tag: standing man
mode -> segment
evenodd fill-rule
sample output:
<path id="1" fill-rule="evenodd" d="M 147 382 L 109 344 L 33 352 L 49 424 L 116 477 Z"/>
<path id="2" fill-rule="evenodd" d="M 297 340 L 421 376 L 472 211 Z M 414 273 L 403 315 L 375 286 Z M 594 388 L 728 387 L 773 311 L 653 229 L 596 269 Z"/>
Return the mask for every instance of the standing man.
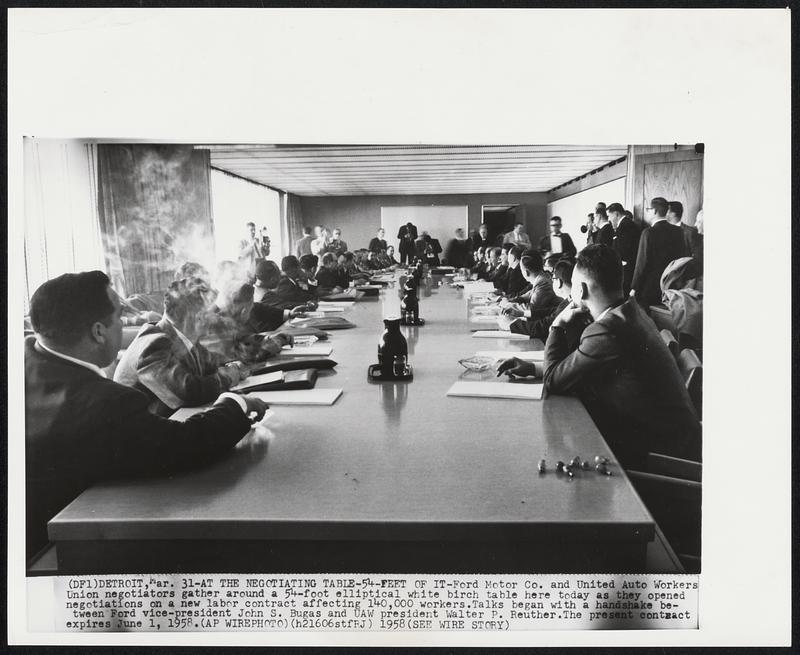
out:
<path id="1" fill-rule="evenodd" d="M 488 226 L 485 224 L 481 224 L 478 229 L 477 237 L 473 236 L 472 241 L 472 250 L 476 252 L 478 248 L 484 248 L 484 251 L 489 248 L 493 247 L 493 244 L 488 241 Z"/>
<path id="2" fill-rule="evenodd" d="M 415 253 L 415 242 L 418 237 L 418 232 L 416 227 L 410 222 L 400 226 L 398 233 L 399 245 L 398 249 L 400 254 L 400 264 L 410 263 Z"/>
<path id="3" fill-rule="evenodd" d="M 104 272 L 94 271 L 59 276 L 42 284 L 31 297 L 31 322 L 36 335 L 26 338 L 25 343 L 26 553 L 29 559 L 48 543 L 47 522 L 82 492 L 101 480 L 112 480 L 135 475 L 165 474 L 212 462 L 239 442 L 251 429 L 250 413 L 260 420 L 268 406 L 255 397 L 224 393 L 215 398 L 214 407 L 183 422 L 165 419 L 148 412 L 149 399 L 143 392 L 108 380 L 102 370 L 116 359 L 122 338 L 121 303 Z"/>
<path id="4" fill-rule="evenodd" d="M 524 230 L 524 227 L 522 223 L 516 223 L 512 231 L 508 233 L 504 236 L 504 243 L 510 243 L 521 247 L 524 249 L 522 250 L 531 248 L 531 244 L 530 239 Z"/>
<path id="5" fill-rule="evenodd" d="M 320 257 L 327 252 L 330 236 L 326 227 L 322 226 L 319 226 L 319 233 L 316 239 L 310 244 L 311 254 Z"/>
<path id="6" fill-rule="evenodd" d="M 650 225 L 641 233 L 632 283 L 632 288 L 639 303 L 646 307 L 650 305 L 659 304 L 661 300 L 660 278 L 667 265 L 672 261 L 688 254 L 682 230 L 665 219 L 669 207 L 667 201 L 661 197 L 654 197 L 645 209 L 645 219 Z"/>
<path id="7" fill-rule="evenodd" d="M 594 216 L 594 223 L 596 230 L 594 237 L 594 243 L 613 247 L 614 230 L 609 220 L 605 206 L 596 210 Z"/>
<path id="8" fill-rule="evenodd" d="M 387 247 L 387 243 L 385 240 L 385 232 L 384 228 L 380 227 L 376 232 L 376 236 L 371 239 L 368 246 L 368 250 L 372 252 L 376 252 L 385 251 Z"/>
<path id="9" fill-rule="evenodd" d="M 675 201 L 668 202 L 667 220 L 672 224 L 680 227 L 683 232 L 684 239 L 689 256 L 693 257 L 702 263 L 703 251 L 702 237 L 699 232 L 697 227 L 688 225 L 682 221 L 682 216 L 684 211 L 682 203 Z"/>
<path id="10" fill-rule="evenodd" d="M 239 254 L 238 259 L 243 268 L 252 276 L 254 275 L 256 266 L 259 261 L 265 259 L 266 255 L 263 252 L 263 246 L 262 237 L 257 235 L 256 230 L 256 226 L 254 222 L 246 222 L 247 234 L 246 238 L 241 240 L 239 244 Z"/>
<path id="11" fill-rule="evenodd" d="M 311 249 L 311 244 L 314 240 L 311 234 L 311 228 L 304 226 L 303 229 L 303 236 L 295 242 L 295 255 L 298 259 L 304 255 L 308 254 L 312 254 Z"/>
<path id="12" fill-rule="evenodd" d="M 332 232 L 332 238 L 328 244 L 327 251 L 335 254 L 337 258 L 348 251 L 348 245 L 341 237 L 341 228 L 334 228 Z"/>
<path id="13" fill-rule="evenodd" d="M 544 257 L 545 253 L 555 254 L 562 254 L 572 259 L 577 254 L 577 250 L 569 234 L 561 231 L 562 225 L 562 220 L 560 216 L 553 216 L 550 220 L 550 235 L 543 237 L 540 241 L 540 250 Z"/>
<path id="14" fill-rule="evenodd" d="M 449 241 L 445 252 L 444 259 L 446 264 L 457 269 L 468 267 L 470 264 L 470 242 L 466 239 L 463 228 L 457 228 L 455 231 L 455 238 Z"/>
<path id="15" fill-rule="evenodd" d="M 620 203 L 613 203 L 607 208 L 608 216 L 614 231 L 612 246 L 619 257 L 623 268 L 623 290 L 627 298 L 630 292 L 636 260 L 640 236 L 640 229 L 634 222 L 630 213 L 625 211 Z"/>

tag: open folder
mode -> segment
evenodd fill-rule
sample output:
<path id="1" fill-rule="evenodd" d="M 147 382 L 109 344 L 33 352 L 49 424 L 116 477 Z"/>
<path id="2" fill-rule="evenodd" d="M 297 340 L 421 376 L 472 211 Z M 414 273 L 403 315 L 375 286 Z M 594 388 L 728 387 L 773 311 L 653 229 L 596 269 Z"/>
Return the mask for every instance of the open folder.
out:
<path id="1" fill-rule="evenodd" d="M 290 391 L 256 391 L 251 394 L 270 405 L 333 405 L 343 392 L 341 388 L 336 389 L 322 388 L 318 389 L 314 389 Z"/>
<path id="2" fill-rule="evenodd" d="M 519 334 L 501 330 L 478 330 L 472 333 L 472 337 L 477 338 L 499 338 L 515 340 L 529 340 L 530 336 L 523 334 Z"/>
<path id="3" fill-rule="evenodd" d="M 540 362 L 544 361 L 544 350 L 532 351 L 488 351 L 477 351 L 474 356 L 487 357 L 497 360 L 504 360 L 513 357 L 526 361 Z"/>
<path id="4" fill-rule="evenodd" d="M 543 389 L 543 383 L 515 382 L 506 382 L 492 381 L 488 382 L 468 381 L 456 381 L 446 393 L 447 396 L 456 396 L 534 400 L 541 400 Z"/>

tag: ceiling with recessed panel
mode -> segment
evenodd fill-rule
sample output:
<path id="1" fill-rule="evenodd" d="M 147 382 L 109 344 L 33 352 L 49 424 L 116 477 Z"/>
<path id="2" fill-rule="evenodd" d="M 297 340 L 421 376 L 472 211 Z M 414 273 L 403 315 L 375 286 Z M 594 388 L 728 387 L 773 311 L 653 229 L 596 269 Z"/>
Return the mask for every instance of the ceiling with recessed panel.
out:
<path id="1" fill-rule="evenodd" d="M 623 145 L 585 146 L 581 145 L 446 146 L 400 145 L 328 146 L 308 145 L 202 145 L 198 147 L 211 150 L 211 166 L 269 186 L 303 196 L 402 195 L 519 192 L 544 192 L 627 155 L 627 147 Z"/>

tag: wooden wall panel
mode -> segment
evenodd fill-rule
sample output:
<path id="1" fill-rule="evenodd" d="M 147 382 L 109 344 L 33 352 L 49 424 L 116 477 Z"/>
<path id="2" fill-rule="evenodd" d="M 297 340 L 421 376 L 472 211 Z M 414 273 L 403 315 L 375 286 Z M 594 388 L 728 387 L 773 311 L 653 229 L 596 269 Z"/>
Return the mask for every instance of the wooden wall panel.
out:
<path id="1" fill-rule="evenodd" d="M 694 224 L 697 213 L 702 207 L 702 192 L 703 162 L 699 159 L 675 162 L 651 163 L 644 166 L 643 202 L 647 203 L 651 197 L 661 196 L 670 201 L 680 201 L 684 208 L 684 222 L 690 225 Z"/>

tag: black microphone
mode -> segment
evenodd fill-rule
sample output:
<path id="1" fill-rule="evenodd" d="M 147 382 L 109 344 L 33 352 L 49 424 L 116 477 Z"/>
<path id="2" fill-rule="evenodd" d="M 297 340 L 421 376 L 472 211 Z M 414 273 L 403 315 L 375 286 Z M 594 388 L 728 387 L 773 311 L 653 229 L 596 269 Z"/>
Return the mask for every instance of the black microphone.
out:
<path id="1" fill-rule="evenodd" d="M 585 225 L 581 225 L 580 228 L 581 233 L 585 233 L 589 230 L 588 229 L 587 225 L 583 224 Z"/>

